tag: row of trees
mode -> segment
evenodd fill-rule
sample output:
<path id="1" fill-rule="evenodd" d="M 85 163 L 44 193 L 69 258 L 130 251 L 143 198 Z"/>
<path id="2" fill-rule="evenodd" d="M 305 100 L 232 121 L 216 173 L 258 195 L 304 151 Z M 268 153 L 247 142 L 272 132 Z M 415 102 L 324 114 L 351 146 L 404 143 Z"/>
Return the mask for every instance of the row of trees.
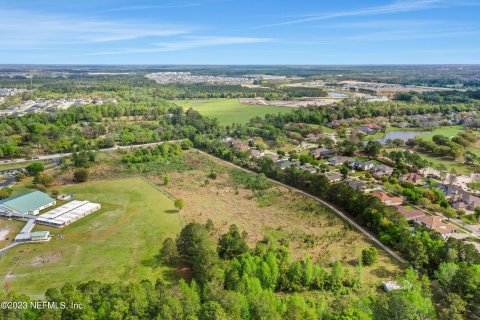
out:
<path id="1" fill-rule="evenodd" d="M 402 215 L 395 210 L 382 204 L 379 200 L 349 187 L 342 183 L 332 184 L 323 176 L 290 168 L 283 170 L 277 169 L 269 158 L 253 161 L 248 159 L 248 155 L 229 148 L 214 140 L 209 140 L 204 137 L 198 136 L 194 141 L 195 146 L 235 163 L 264 174 L 269 177 L 303 190 L 313 195 L 318 196 L 341 208 L 347 212 L 359 222 L 375 233 L 382 242 L 402 252 L 413 267 L 435 278 L 434 274 L 442 262 L 450 262 L 458 265 L 461 270 L 468 269 L 471 275 L 458 282 L 462 288 L 443 287 L 444 292 L 455 292 L 475 312 L 480 313 L 480 304 L 479 295 L 472 295 L 471 292 L 480 293 L 480 275 L 479 271 L 480 255 L 471 244 L 467 244 L 462 241 L 450 238 L 446 242 L 437 234 L 429 230 L 420 227 L 414 232 L 410 231 L 408 223 Z"/>
<path id="2" fill-rule="evenodd" d="M 48 153 L 68 152 L 112 147 L 116 144 L 123 145 L 138 144 L 191 137 L 197 133 L 214 133 L 221 130 L 216 120 L 210 120 L 199 116 L 198 112 L 191 110 L 184 111 L 181 107 L 173 106 L 162 100 L 147 99 L 140 102 L 132 102 L 106 103 L 102 105 L 92 105 L 72 108 L 52 113 L 40 113 L 30 114 L 20 117 L 4 117 L 0 119 L 0 157 L 31 157 L 35 150 Z"/>
<path id="3" fill-rule="evenodd" d="M 451 138 L 447 137 L 443 135 L 435 135 L 432 137 L 432 141 L 428 140 L 420 139 L 415 139 L 407 143 L 414 146 L 417 145 L 419 149 L 425 152 L 433 153 L 437 156 L 443 156 L 452 158 L 457 159 L 463 156 L 465 152 L 465 148 L 471 145 L 477 141 L 478 137 L 476 133 L 470 130 L 458 133 L 457 135 Z M 476 161 L 474 156 L 473 159 L 469 159 L 468 161 L 472 162 Z"/>
<path id="4" fill-rule="evenodd" d="M 314 263 L 309 257 L 299 262 L 290 258 L 289 248 L 270 239 L 258 242 L 254 250 L 250 250 L 245 241 L 246 236 L 234 224 L 216 243 L 208 231 L 213 227 L 211 222 L 204 225 L 190 223 L 183 228 L 176 240 L 165 238 L 161 251 L 162 258 L 169 264 L 188 263 L 193 273 L 193 280 L 188 284 L 184 280 L 168 285 L 159 280 L 154 285 L 148 281 L 126 284 L 118 283 L 106 284 L 95 281 L 74 285 L 67 283 L 59 290 L 53 288 L 46 291 L 46 300 L 67 308 L 23 309 L 0 309 L 0 317 L 7 319 L 19 318 L 26 319 L 198 319 L 204 320 L 245 319 L 333 319 L 391 319 L 390 315 L 397 314 L 405 319 L 420 315 L 423 319 L 434 319 L 435 315 L 427 279 L 418 277 L 413 271 L 408 271 L 405 277 L 398 279 L 406 288 L 400 292 L 392 293 L 380 297 L 374 296 L 345 301 L 339 305 L 330 304 L 313 291 L 308 295 L 302 294 L 304 290 L 330 291 L 336 295 L 346 294 L 343 289 L 352 285 L 344 268 L 338 261 L 333 264 L 330 273 Z M 10 291 L 0 297 L 4 301 L 32 301 L 29 297 Z M 358 272 L 355 277 L 361 277 L 362 273 Z M 279 296 L 278 291 L 285 291 Z M 83 308 L 72 308 L 79 305 Z"/>

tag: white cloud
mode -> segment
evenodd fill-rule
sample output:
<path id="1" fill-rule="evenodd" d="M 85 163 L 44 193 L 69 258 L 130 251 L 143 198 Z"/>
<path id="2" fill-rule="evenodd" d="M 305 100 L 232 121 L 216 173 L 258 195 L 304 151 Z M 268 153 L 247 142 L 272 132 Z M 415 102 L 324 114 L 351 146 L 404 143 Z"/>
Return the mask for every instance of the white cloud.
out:
<path id="1" fill-rule="evenodd" d="M 367 33 L 356 36 L 351 37 L 350 39 L 356 41 L 367 41 L 371 42 L 378 41 L 395 41 L 404 40 L 427 39 L 433 39 L 438 38 L 445 39 L 456 38 L 466 36 L 474 37 L 480 35 L 480 31 L 465 29 L 431 30 L 420 30 L 422 31 L 411 29 L 407 29 L 405 30 L 394 30 L 378 32 Z"/>
<path id="2" fill-rule="evenodd" d="M 107 10 L 109 12 L 130 11 L 146 10 L 161 9 L 168 9 L 181 8 L 196 7 L 201 5 L 200 3 L 190 2 L 181 2 L 179 3 L 167 3 L 159 5 L 133 5 L 121 7 L 119 7 Z"/>
<path id="3" fill-rule="evenodd" d="M 264 25 L 255 27 L 253 28 L 264 28 L 299 24 L 317 21 L 343 17 L 366 16 L 410 12 L 438 8 L 444 8 L 456 5 L 475 5 L 474 3 L 468 2 L 451 2 L 443 0 L 423 0 L 415 1 L 409 0 L 407 1 L 397 1 L 387 5 L 377 6 L 355 10 L 326 13 L 318 13 L 305 15 L 301 17 L 277 23 Z"/>
<path id="4" fill-rule="evenodd" d="M 185 50 L 190 49 L 203 47 L 231 45 L 274 42 L 276 40 L 269 38 L 241 37 L 211 36 L 206 36 L 196 37 L 190 36 L 188 37 L 184 37 L 180 40 L 156 43 L 153 43 L 151 47 L 147 48 L 134 48 L 122 49 L 111 51 L 96 52 L 90 55 L 116 55 L 121 54 L 144 53 L 164 52 Z"/>
<path id="5" fill-rule="evenodd" d="M 103 20 L 96 18 L 84 17 L 72 15 L 48 14 L 27 11 L 13 10 L 0 10 L 0 42 L 4 48 L 19 47 L 25 47 L 39 45 L 68 44 L 78 44 L 107 42 L 137 39 L 147 37 L 163 37 L 181 35 L 189 33 L 195 28 L 189 26 L 151 23 L 144 23 L 135 21 Z"/>

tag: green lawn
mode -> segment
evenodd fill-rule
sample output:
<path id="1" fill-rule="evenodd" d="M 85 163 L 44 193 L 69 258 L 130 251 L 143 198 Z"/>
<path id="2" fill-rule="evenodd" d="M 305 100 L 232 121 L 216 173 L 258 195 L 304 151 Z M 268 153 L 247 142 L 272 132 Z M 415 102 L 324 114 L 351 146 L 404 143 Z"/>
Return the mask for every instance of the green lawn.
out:
<path id="1" fill-rule="evenodd" d="M 320 128 L 323 134 L 324 133 L 333 133 L 337 132 L 333 129 L 322 125 L 316 124 L 309 124 L 311 123 L 307 124 L 309 126 L 315 128 Z"/>
<path id="2" fill-rule="evenodd" d="M 11 287 L 16 291 L 39 297 L 50 287 L 59 287 L 68 281 L 75 282 L 94 280 L 107 282 L 149 279 L 155 281 L 159 276 L 169 281 L 174 275 L 174 270 L 168 267 L 162 266 L 157 256 L 163 240 L 167 237 L 174 237 L 181 229 L 183 221 L 176 211 L 172 200 L 168 198 L 154 186 L 141 178 L 130 178 L 116 180 L 98 181 L 58 188 L 61 192 L 74 193 L 77 199 L 85 199 L 102 204 L 103 209 L 62 229 L 51 228 L 36 226 L 34 230 L 49 230 L 55 234 L 63 234 L 65 238 L 61 240 L 54 236 L 50 242 L 44 243 L 21 245 L 12 250 L 4 257 L 0 259 L 0 264 L 3 286 Z"/>
<path id="3" fill-rule="evenodd" d="M 429 154 L 423 153 L 419 153 L 420 156 L 425 159 L 437 165 L 443 163 L 449 172 L 452 169 L 456 169 L 457 173 L 469 175 L 473 170 L 474 169 L 464 164 L 463 162 L 459 161 L 452 160 L 449 158 L 445 158 L 433 156 Z"/>
<path id="4" fill-rule="evenodd" d="M 462 126 L 446 126 L 444 127 L 440 127 L 430 132 L 420 135 L 418 137 L 425 140 L 431 140 L 434 135 L 441 135 L 445 136 L 449 138 L 454 136 L 456 135 L 463 130 Z"/>
<path id="5" fill-rule="evenodd" d="M 286 113 L 291 112 L 294 108 L 284 107 L 240 104 L 238 99 L 210 99 L 208 100 L 176 100 L 172 102 L 187 109 L 190 107 L 198 111 L 203 115 L 212 118 L 217 118 L 222 125 L 229 125 L 233 123 L 247 123 L 250 119 L 258 116 L 262 117 L 269 113 Z"/>

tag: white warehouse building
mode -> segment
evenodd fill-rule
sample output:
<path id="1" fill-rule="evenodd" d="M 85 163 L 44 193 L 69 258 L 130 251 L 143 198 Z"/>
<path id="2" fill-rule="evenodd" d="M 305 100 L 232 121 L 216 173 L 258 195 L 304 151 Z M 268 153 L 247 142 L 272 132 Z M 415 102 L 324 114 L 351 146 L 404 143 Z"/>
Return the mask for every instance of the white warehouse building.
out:
<path id="1" fill-rule="evenodd" d="M 72 223 L 92 213 L 101 209 L 101 205 L 97 203 L 93 203 L 88 201 L 83 201 L 75 200 L 56 208 L 41 215 L 36 219 L 36 223 L 50 226 L 59 227 L 63 227 Z"/>

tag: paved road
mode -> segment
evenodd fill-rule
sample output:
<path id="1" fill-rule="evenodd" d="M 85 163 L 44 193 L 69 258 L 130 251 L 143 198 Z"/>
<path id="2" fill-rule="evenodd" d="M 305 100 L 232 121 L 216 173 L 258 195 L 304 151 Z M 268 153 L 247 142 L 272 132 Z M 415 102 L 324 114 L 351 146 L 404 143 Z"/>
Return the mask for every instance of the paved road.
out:
<path id="1" fill-rule="evenodd" d="M 381 243 L 376 237 L 353 220 L 345 213 L 320 198 L 311 195 L 299 189 L 289 186 L 285 184 L 269 178 L 267 179 L 272 182 L 279 185 L 302 194 L 320 203 L 324 206 L 329 208 L 336 214 L 353 226 L 371 240 L 378 246 L 383 249 L 394 258 L 405 265 L 407 262 L 402 258 L 395 252 L 388 247 Z M 212 155 L 200 150 L 196 149 L 195 150 L 203 154 L 221 161 L 240 170 L 247 172 L 256 174 L 256 173 Z"/>
<path id="2" fill-rule="evenodd" d="M 28 159 L 22 158 L 18 159 L 6 160 L 0 163 L 3 164 L 7 164 L 20 163 L 38 160 L 52 160 L 65 157 L 68 157 L 72 155 L 72 153 L 56 153 L 58 154 L 45 155 L 39 156 L 32 159 Z M 161 142 L 148 143 L 136 145 L 122 146 L 115 146 L 110 148 L 102 149 L 97 150 L 100 152 L 105 152 L 114 151 L 120 149 L 127 149 L 143 147 L 153 146 L 164 143 L 177 143 L 182 141 L 185 139 L 178 139 L 180 140 L 159 141 Z"/>

